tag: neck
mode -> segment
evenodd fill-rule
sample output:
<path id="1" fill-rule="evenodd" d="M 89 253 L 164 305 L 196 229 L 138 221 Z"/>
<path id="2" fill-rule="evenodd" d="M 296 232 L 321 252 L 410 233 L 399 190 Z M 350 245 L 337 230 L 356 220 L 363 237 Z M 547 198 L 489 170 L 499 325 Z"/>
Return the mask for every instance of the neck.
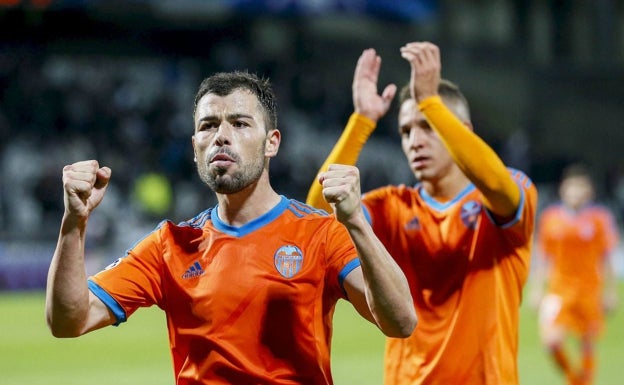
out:
<path id="1" fill-rule="evenodd" d="M 450 171 L 440 178 L 427 180 L 422 182 L 423 187 L 431 197 L 439 201 L 444 202 L 453 199 L 470 184 L 470 180 L 464 175 L 458 167 L 453 167 Z"/>
<path id="2" fill-rule="evenodd" d="M 217 194 L 218 206 L 218 213 L 220 220 L 232 226 L 241 226 L 269 211 L 278 204 L 281 198 L 273 189 L 269 183 L 268 174 L 265 170 L 259 180 L 249 185 L 239 192 L 228 194 Z"/>

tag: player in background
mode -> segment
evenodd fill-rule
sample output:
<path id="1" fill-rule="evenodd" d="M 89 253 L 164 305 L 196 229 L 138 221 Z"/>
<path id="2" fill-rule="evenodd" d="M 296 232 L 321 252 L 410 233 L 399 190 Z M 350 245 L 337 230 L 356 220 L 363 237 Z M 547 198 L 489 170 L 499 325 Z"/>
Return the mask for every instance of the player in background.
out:
<path id="1" fill-rule="evenodd" d="M 127 255 L 92 277 L 85 277 L 84 252 L 88 218 L 103 198 L 112 172 L 94 160 L 78 162 L 63 168 L 63 180 L 65 208 L 57 246 L 49 270 L 46 298 L 47 321 L 54 337 L 75 337 L 100 328 L 125 322 L 138 308 L 158 305 L 166 314 L 176 385 L 216 384 L 332 384 L 330 365 L 330 345 L 333 312 L 338 299 L 348 299 L 361 315 L 376 325 L 388 336 L 408 337 L 415 327 L 416 319 L 406 278 L 372 231 L 360 206 L 359 173 L 356 167 L 343 168 L 339 176 L 346 183 L 324 193 L 336 212 L 335 217 L 278 194 L 270 185 L 269 160 L 278 154 L 281 137 L 277 124 L 275 98 L 269 81 L 244 72 L 218 73 L 202 81 L 195 99 L 193 148 L 199 176 L 216 194 L 219 204 L 178 225 L 166 220 L 128 251 Z"/>
<path id="2" fill-rule="evenodd" d="M 616 293 L 615 278 L 612 263 L 612 253 L 618 243 L 618 232 L 615 219 L 610 209 L 594 201 L 594 185 L 589 171 L 584 164 L 571 164 L 563 170 L 558 190 L 560 201 L 551 204 L 542 211 L 538 221 L 536 260 L 531 294 L 533 304 L 539 304 L 539 328 L 542 342 L 570 385 L 592 385 L 596 366 L 595 343 L 604 326 L 604 314 L 616 306 Z M 566 341 L 570 336 L 579 341 L 580 355 L 565 350 Z M 573 361 L 572 357 L 580 357 L 579 363 Z"/>
<path id="3" fill-rule="evenodd" d="M 410 83 L 401 92 L 398 130 L 402 148 L 409 166 L 418 181 L 415 186 L 402 185 L 381 187 L 363 195 L 362 204 L 375 232 L 407 276 L 419 322 L 413 334 L 407 339 L 388 338 L 386 345 L 384 379 L 385 385 L 501 385 L 519 384 L 517 365 L 519 309 L 524 284 L 528 276 L 538 192 L 529 178 L 520 171 L 507 168 L 496 154 L 473 130 L 467 101 L 455 84 L 441 79 L 441 61 L 438 46 L 428 42 L 412 42 L 402 47 L 400 52 L 411 68 Z M 310 188 L 306 203 L 328 210 L 323 193 L 334 188 L 334 174 L 345 164 L 354 165 L 363 146 L 378 122 L 386 113 L 396 92 L 395 85 L 388 85 L 380 95 L 376 89 L 382 60 L 372 48 L 361 53 L 355 70 L 352 89 L 355 109 L 342 135 L 321 168 L 318 179 Z"/>

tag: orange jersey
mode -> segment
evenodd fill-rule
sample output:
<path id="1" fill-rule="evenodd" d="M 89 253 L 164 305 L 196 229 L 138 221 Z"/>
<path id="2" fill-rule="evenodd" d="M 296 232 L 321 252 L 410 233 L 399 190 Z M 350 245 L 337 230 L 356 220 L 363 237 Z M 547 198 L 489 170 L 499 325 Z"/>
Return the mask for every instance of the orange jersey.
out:
<path id="1" fill-rule="evenodd" d="M 390 186 L 378 189 L 364 195 L 363 201 L 375 232 L 402 269 L 409 281 L 419 321 L 415 332 L 407 339 L 387 339 L 385 359 L 385 385 L 437 385 L 460 384 L 465 385 L 518 384 L 517 361 L 518 319 L 522 288 L 528 276 L 537 197 L 536 188 L 524 173 L 514 170 L 509 170 L 523 192 L 517 214 L 510 223 L 497 224 L 484 207 L 481 193 L 471 184 L 450 202 L 440 203 L 429 196 L 422 187 Z"/>
<path id="2" fill-rule="evenodd" d="M 600 292 L 602 285 L 603 262 L 618 242 L 618 235 L 615 221 L 612 215 L 605 207 L 598 205 L 590 205 L 575 213 L 567 209 L 562 204 L 555 204 L 546 208 L 540 217 L 537 235 L 538 245 L 543 254 L 552 264 L 551 275 L 549 279 L 549 291 L 562 295 L 572 297 L 583 296 L 590 292 Z"/>
<path id="3" fill-rule="evenodd" d="M 158 305 L 166 314 L 176 385 L 203 384 L 331 384 L 330 361 L 330 341 L 332 330 L 332 318 L 336 302 L 346 296 L 342 286 L 343 278 L 360 264 L 355 249 L 345 228 L 333 217 L 299 202 L 282 197 L 282 201 L 269 212 L 241 227 L 232 227 L 219 220 L 216 208 L 204 211 L 190 221 L 177 224 L 164 222 L 129 251 L 127 255 L 89 279 L 90 289 L 114 312 L 120 324 L 139 307 Z"/>
<path id="4" fill-rule="evenodd" d="M 615 220 L 608 208 L 597 205 L 589 205 L 577 212 L 572 212 L 561 204 L 553 204 L 545 209 L 540 217 L 537 235 L 538 245 L 542 254 L 550 263 L 547 293 L 540 308 L 541 322 L 558 324 L 578 333 L 599 333 L 604 325 L 602 305 L 603 277 L 605 259 L 618 243 L 618 234 Z"/>

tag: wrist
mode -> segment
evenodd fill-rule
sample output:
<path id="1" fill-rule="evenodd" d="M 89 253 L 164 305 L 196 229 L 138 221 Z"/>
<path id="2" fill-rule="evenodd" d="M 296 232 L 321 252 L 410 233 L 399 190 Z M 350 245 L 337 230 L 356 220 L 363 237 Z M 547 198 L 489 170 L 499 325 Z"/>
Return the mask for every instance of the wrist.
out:
<path id="1" fill-rule="evenodd" d="M 349 118 L 351 122 L 359 124 L 357 125 L 364 128 L 368 130 L 366 131 L 372 132 L 376 127 L 377 121 L 369 116 L 365 113 L 356 109 Z"/>

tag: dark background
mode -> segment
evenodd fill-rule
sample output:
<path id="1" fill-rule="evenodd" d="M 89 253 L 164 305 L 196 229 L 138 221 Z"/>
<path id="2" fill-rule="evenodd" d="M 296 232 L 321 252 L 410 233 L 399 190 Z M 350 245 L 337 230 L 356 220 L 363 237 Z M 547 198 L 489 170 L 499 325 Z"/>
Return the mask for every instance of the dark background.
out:
<path id="1" fill-rule="evenodd" d="M 216 203 L 211 192 L 196 178 L 191 149 L 193 96 L 202 78 L 216 71 L 247 70 L 271 78 L 277 94 L 283 141 L 279 156 L 271 162 L 272 181 L 278 192 L 303 201 L 314 175 L 340 133 L 352 110 L 351 83 L 355 62 L 363 49 L 373 46 L 383 58 L 380 88 L 391 82 L 400 86 L 409 80 L 409 65 L 399 56 L 399 48 L 408 41 L 429 40 L 441 46 L 444 76 L 458 83 L 470 102 L 476 132 L 490 143 L 508 165 L 524 170 L 540 187 L 540 207 L 554 198 L 556 181 L 563 166 L 572 161 L 583 161 L 593 169 L 601 199 L 621 214 L 624 207 L 624 163 L 621 149 L 624 142 L 624 12 L 621 1 L 524 1 L 484 0 L 462 1 L 306 0 L 219 1 L 199 0 L 108 1 L 0 0 L 0 288 L 42 285 L 63 210 L 61 172 L 63 165 L 84 159 L 97 159 L 114 170 L 108 196 L 89 223 L 89 258 L 94 269 L 115 258 L 162 219 L 183 220 Z M 415 183 L 397 142 L 396 105 L 380 124 L 361 156 L 363 191 L 389 183 Z"/>

